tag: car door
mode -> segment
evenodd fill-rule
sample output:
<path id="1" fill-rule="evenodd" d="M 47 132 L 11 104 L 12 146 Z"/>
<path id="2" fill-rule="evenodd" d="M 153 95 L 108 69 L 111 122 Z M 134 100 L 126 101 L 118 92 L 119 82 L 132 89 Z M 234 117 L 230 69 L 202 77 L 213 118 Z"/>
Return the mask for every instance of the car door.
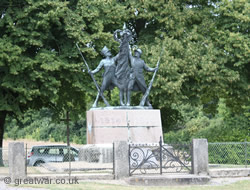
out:
<path id="1" fill-rule="evenodd" d="M 58 154 L 56 158 L 57 160 L 55 161 L 59 162 L 63 162 L 64 154 L 64 148 L 62 147 L 58 147 Z"/>
<path id="2" fill-rule="evenodd" d="M 48 162 L 57 162 L 59 153 L 59 149 L 56 147 L 50 147 L 48 150 L 47 158 Z"/>
<path id="3" fill-rule="evenodd" d="M 71 159 L 70 160 L 73 161 L 78 160 L 78 151 L 75 149 L 71 147 L 70 148 L 70 152 L 71 156 L 70 157 Z M 66 161 L 69 161 L 69 158 L 68 152 L 69 148 L 68 147 L 64 147 L 63 150 L 64 155 L 64 159 L 62 160 Z"/>
<path id="4" fill-rule="evenodd" d="M 78 158 L 79 151 L 72 147 L 71 148 L 71 153 L 74 157 L 75 161 L 76 161 L 80 160 Z"/>

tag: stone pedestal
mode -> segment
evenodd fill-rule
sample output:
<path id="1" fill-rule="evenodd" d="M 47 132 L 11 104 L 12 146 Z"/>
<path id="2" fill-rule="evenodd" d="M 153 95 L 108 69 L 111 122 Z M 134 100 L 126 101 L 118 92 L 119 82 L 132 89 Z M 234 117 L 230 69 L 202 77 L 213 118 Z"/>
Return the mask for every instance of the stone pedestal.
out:
<path id="1" fill-rule="evenodd" d="M 115 179 L 121 179 L 129 177 L 129 147 L 126 141 L 115 141 L 114 144 L 114 169 Z"/>
<path id="2" fill-rule="evenodd" d="M 133 143 L 159 143 L 160 136 L 162 136 L 162 126 L 161 121 L 160 110 L 144 110 L 146 109 L 138 110 L 129 109 L 107 110 L 103 110 L 98 109 L 94 110 L 87 111 L 87 144 L 101 144 L 112 143 L 115 141 L 125 141 Z"/>
<path id="3" fill-rule="evenodd" d="M 25 156 L 24 147 L 24 143 L 22 142 L 10 142 L 8 146 L 8 150 L 9 158 L 8 156 L 9 166 L 9 170 L 10 176 L 12 180 L 18 179 L 22 179 L 26 177 Z"/>
<path id="4" fill-rule="evenodd" d="M 192 144 L 192 173 L 195 174 L 204 175 L 208 175 L 209 171 L 208 170 L 208 144 L 207 139 L 193 139 Z"/>

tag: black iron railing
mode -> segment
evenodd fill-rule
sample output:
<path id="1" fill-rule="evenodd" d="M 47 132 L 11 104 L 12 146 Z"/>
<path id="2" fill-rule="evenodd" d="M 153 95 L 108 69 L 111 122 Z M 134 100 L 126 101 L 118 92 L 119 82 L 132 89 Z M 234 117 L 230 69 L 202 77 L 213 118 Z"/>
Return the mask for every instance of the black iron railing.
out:
<path id="1" fill-rule="evenodd" d="M 130 175 L 141 174 L 151 174 L 174 173 L 178 173 L 182 172 L 189 173 L 191 172 L 191 144 L 175 144 L 167 145 L 162 143 L 162 139 L 161 137 L 159 143 L 155 144 L 129 144 L 129 167 Z"/>

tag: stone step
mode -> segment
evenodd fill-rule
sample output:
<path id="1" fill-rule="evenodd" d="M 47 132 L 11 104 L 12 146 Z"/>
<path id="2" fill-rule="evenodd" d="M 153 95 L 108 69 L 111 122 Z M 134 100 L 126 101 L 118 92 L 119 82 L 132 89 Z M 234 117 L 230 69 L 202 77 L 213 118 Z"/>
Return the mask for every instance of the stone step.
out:
<path id="1" fill-rule="evenodd" d="M 146 186 L 161 186 L 188 185 L 198 185 L 207 184 L 210 180 L 211 179 L 209 176 L 205 176 L 186 174 L 179 174 L 181 175 L 174 174 L 168 175 L 170 174 L 166 175 L 148 176 L 133 176 L 126 179 L 126 182 L 131 185 Z"/>
<path id="2" fill-rule="evenodd" d="M 209 171 L 209 175 L 214 178 L 225 177 L 245 177 L 250 176 L 250 168 L 225 168 L 223 169 L 210 169 Z"/>

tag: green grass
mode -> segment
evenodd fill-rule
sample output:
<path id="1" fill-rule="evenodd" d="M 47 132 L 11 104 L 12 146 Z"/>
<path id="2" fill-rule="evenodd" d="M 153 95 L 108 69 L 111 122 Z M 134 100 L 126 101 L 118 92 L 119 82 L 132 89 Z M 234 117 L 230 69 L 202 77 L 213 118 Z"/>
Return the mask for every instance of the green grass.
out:
<path id="1" fill-rule="evenodd" d="M 60 184 L 54 185 L 56 184 L 42 185 L 29 185 L 23 186 L 25 185 L 21 185 L 18 187 L 28 187 L 41 188 L 45 188 L 51 190 L 250 190 L 250 182 L 249 180 L 246 180 L 242 181 L 238 181 L 238 182 L 226 185 L 220 185 L 216 186 L 208 185 L 204 185 L 174 186 L 163 187 L 137 186 L 129 186 L 119 185 L 109 184 L 90 182 L 80 182 L 79 184 L 71 185 Z"/>

